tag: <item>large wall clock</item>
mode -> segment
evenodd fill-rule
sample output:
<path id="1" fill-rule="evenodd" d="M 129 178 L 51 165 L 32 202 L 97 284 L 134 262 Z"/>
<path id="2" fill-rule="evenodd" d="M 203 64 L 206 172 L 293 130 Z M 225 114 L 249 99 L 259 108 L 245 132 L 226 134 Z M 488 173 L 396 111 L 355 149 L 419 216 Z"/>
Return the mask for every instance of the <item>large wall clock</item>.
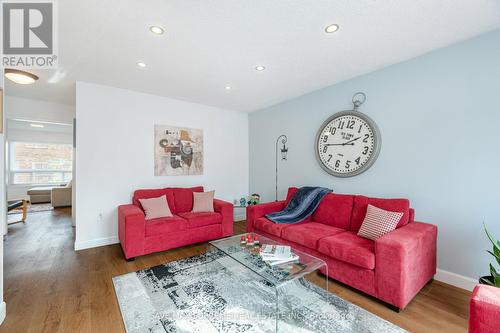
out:
<path id="1" fill-rule="evenodd" d="M 353 110 L 339 112 L 326 119 L 319 129 L 316 137 L 315 146 L 316 155 L 321 167 L 331 175 L 339 177 L 351 177 L 360 174 L 370 168 L 378 157 L 381 145 L 381 138 L 379 129 L 375 122 L 369 117 L 357 110 L 362 103 L 367 99 L 363 93 L 356 93 L 353 98 L 353 102 L 354 106 Z"/>

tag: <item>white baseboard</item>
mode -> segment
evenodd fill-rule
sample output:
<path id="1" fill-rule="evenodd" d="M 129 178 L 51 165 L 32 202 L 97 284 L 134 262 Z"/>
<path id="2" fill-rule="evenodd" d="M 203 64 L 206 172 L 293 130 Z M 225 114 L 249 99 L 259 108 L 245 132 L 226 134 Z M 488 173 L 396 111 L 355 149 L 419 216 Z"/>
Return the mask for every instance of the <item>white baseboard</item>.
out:
<path id="1" fill-rule="evenodd" d="M 472 291 L 474 287 L 478 284 L 478 279 L 471 278 L 441 269 L 437 269 L 437 273 L 434 278 L 439 281 L 461 288 L 470 291 Z"/>
<path id="2" fill-rule="evenodd" d="M 3 302 L 1 303 L 0 304 L 0 325 L 2 324 L 6 316 L 6 304 L 7 303 Z"/>
<path id="3" fill-rule="evenodd" d="M 97 247 L 109 245 L 119 243 L 119 241 L 118 236 L 113 236 L 111 237 L 101 238 L 90 240 L 79 242 L 75 241 L 75 251 L 87 249 Z"/>

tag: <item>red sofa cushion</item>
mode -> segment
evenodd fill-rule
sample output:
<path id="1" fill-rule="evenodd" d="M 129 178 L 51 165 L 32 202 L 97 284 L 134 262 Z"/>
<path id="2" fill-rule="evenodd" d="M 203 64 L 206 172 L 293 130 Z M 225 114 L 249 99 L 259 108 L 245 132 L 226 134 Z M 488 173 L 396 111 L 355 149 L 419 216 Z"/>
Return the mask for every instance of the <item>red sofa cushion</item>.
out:
<path id="1" fill-rule="evenodd" d="M 298 188 L 296 187 L 290 187 L 287 192 L 287 196 L 285 202 L 285 206 L 289 203 L 293 196 L 298 190 Z"/>
<path id="2" fill-rule="evenodd" d="M 349 230 L 354 200 L 354 195 L 349 195 L 329 193 L 323 199 L 311 217 L 313 221 L 344 229 Z"/>
<path id="3" fill-rule="evenodd" d="M 277 224 L 271 221 L 264 217 L 262 217 L 255 220 L 254 224 L 254 228 L 257 230 L 261 230 L 269 234 L 279 237 L 281 237 L 282 230 L 289 227 L 291 225 L 285 224 Z"/>
<path id="4" fill-rule="evenodd" d="M 179 216 L 187 220 L 188 229 L 191 229 L 209 225 L 216 224 L 222 224 L 222 214 L 215 212 L 187 212 L 185 213 L 179 213 Z"/>
<path id="5" fill-rule="evenodd" d="M 340 233 L 345 230 L 320 223 L 312 222 L 307 223 L 291 225 L 287 228 L 284 228 L 282 231 L 281 237 L 285 239 L 299 244 L 315 250 L 317 248 L 318 242 L 322 238 Z"/>
<path id="6" fill-rule="evenodd" d="M 339 234 L 321 239 L 318 243 L 318 252 L 322 253 L 336 259 L 367 269 L 375 269 L 375 263 L 374 242 L 365 238 L 356 235 L 356 233 L 347 231 Z"/>
<path id="7" fill-rule="evenodd" d="M 173 217 L 159 218 L 146 221 L 145 230 L 145 236 L 153 236 L 161 234 L 176 232 L 183 231 L 187 230 L 187 221 L 179 216 L 174 215 Z"/>
<path id="8" fill-rule="evenodd" d="M 410 208 L 409 211 L 409 219 L 408 223 L 414 222 L 415 220 L 415 210 L 412 208 Z"/>
<path id="9" fill-rule="evenodd" d="M 142 206 L 139 201 L 139 199 L 147 199 L 160 197 L 166 194 L 168 204 L 171 212 L 175 215 L 176 211 L 174 201 L 174 196 L 173 189 L 169 188 L 164 188 L 160 189 L 141 189 L 134 191 L 132 203 L 137 206 L 144 210 Z"/>
<path id="10" fill-rule="evenodd" d="M 389 211 L 396 212 L 404 212 L 403 216 L 396 227 L 396 229 L 405 225 L 409 222 L 409 199 L 393 199 L 371 198 L 364 196 L 359 195 L 354 197 L 354 205 L 352 213 L 350 230 L 353 231 L 358 232 L 366 215 L 368 203 L 378 208 Z"/>
<path id="11" fill-rule="evenodd" d="M 312 221 L 321 223 L 348 230 L 351 222 L 351 216 L 353 207 L 354 195 L 349 195 L 329 193 L 323 199 L 313 214 L 307 219 L 304 221 Z M 291 199 L 298 189 L 297 187 L 290 187 L 288 190 L 287 196 L 285 204 L 288 204 Z"/>
<path id="12" fill-rule="evenodd" d="M 177 214 L 178 213 L 191 212 L 193 207 L 193 192 L 203 192 L 204 190 L 202 186 L 197 187 L 187 188 L 173 188 L 174 202 Z"/>

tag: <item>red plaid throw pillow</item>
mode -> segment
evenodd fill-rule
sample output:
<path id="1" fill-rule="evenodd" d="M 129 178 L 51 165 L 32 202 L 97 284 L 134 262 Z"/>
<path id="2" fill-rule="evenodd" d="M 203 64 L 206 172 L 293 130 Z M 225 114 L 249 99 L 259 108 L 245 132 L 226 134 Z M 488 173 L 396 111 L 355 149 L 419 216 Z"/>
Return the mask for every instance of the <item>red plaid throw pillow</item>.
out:
<path id="1" fill-rule="evenodd" d="M 375 240 L 390 232 L 394 230 L 401 219 L 404 213 L 402 212 L 393 212 L 384 210 L 368 204 L 367 211 L 363 222 L 358 232 L 358 235 L 372 240 Z"/>

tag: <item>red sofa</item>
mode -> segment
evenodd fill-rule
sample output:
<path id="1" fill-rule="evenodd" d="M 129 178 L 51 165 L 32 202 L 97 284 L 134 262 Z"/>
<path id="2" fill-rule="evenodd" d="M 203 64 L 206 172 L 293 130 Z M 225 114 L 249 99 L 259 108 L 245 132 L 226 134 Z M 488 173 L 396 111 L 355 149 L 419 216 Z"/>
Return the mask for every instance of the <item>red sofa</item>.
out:
<path id="1" fill-rule="evenodd" d="M 477 285 L 474 289 L 470 301 L 469 333 L 496 333 L 500 332 L 500 288 L 486 285 Z"/>
<path id="2" fill-rule="evenodd" d="M 193 192 L 203 192 L 203 186 L 190 188 L 172 188 L 136 190 L 133 195 L 132 204 L 118 206 L 118 227 L 119 239 L 126 259 L 130 260 L 138 256 L 179 247 L 195 243 L 202 242 L 233 235 L 233 204 L 215 199 L 214 204 L 214 212 L 191 213 L 193 205 Z M 165 194 L 173 217 L 155 219 L 146 221 L 144 212 L 138 199 L 159 197 Z"/>
<path id="3" fill-rule="evenodd" d="M 386 199 L 370 198 L 360 195 L 328 194 L 309 218 L 302 222 L 290 225 L 276 224 L 265 218 L 265 214 L 282 210 L 291 198 L 297 189 L 290 187 L 286 200 L 247 207 L 247 230 L 290 245 L 297 249 L 322 259 L 327 263 L 328 268 L 321 271 L 330 277 L 375 297 L 393 306 L 398 311 L 406 306 L 425 284 L 431 280 L 436 272 L 436 253 L 437 229 L 435 225 L 414 221 L 414 210 L 410 208 L 408 199 Z M 364 219 L 368 203 L 389 211 L 405 212 L 396 230 L 374 241 L 358 236 L 357 233 Z"/>

